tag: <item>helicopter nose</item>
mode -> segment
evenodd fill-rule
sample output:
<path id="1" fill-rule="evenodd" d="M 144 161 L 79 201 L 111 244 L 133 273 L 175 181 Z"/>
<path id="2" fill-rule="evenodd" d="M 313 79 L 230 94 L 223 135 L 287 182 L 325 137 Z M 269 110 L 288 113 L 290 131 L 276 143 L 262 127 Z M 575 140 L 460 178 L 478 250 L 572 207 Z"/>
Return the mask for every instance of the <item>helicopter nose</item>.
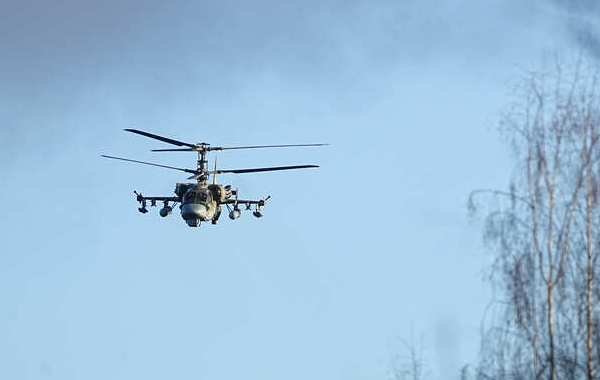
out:
<path id="1" fill-rule="evenodd" d="M 201 222 L 200 219 L 187 219 L 186 222 L 189 227 L 199 227 Z"/>
<path id="2" fill-rule="evenodd" d="M 189 203 L 181 206 L 181 214 L 183 219 L 191 226 L 197 226 L 200 221 L 204 221 L 208 220 L 208 209 L 206 205 L 199 203 Z"/>

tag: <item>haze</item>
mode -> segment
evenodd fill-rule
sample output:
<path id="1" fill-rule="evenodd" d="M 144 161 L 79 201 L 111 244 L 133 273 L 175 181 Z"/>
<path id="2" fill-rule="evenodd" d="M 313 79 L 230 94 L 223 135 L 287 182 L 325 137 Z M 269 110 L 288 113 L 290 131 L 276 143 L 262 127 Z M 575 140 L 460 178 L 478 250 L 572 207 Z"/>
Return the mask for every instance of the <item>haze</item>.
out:
<path id="1" fill-rule="evenodd" d="M 352 1 L 254 2 L 122 1 L 68 2 L 5 1 L 0 3 L 0 147 L 3 211 L 0 223 L 3 245 L 0 261 L 0 378 L 11 379 L 336 379 L 387 379 L 391 358 L 403 349 L 398 340 L 422 336 L 431 379 L 457 379 L 460 367 L 477 361 L 480 323 L 492 294 L 484 279 L 488 262 L 478 224 L 469 222 L 465 201 L 471 189 L 505 187 L 511 172 L 510 157 L 495 129 L 503 107 L 509 103 L 511 84 L 522 73 L 568 49 L 598 56 L 598 8 L 592 1 Z M 165 145 L 122 132 L 122 128 L 138 128 L 188 141 L 227 145 L 328 142 L 327 148 L 227 152 L 217 155 L 222 168 L 315 163 L 319 170 L 220 177 L 248 197 L 273 196 L 260 221 L 246 213 L 236 223 L 222 217 L 220 225 L 189 229 L 177 214 L 162 220 L 155 209 L 143 216 L 137 212 L 132 190 L 149 195 L 171 195 L 176 182 L 186 180 L 177 172 L 100 159 L 104 153 L 184 167 L 194 166 L 194 155 L 148 152 Z"/>

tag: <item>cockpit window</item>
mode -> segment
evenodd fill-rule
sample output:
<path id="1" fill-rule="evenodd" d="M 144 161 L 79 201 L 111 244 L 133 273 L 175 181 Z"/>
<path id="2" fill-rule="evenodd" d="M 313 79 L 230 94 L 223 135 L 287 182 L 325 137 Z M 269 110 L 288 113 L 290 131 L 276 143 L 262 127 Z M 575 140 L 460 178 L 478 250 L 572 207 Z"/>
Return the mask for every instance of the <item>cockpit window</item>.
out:
<path id="1" fill-rule="evenodd" d="M 192 191 L 188 191 L 184 196 L 184 203 L 192 203 L 194 201 L 195 193 Z"/>
<path id="2" fill-rule="evenodd" d="M 184 203 L 205 203 L 208 201 L 210 201 L 208 192 L 202 191 L 189 191 L 185 194 L 184 199 Z"/>

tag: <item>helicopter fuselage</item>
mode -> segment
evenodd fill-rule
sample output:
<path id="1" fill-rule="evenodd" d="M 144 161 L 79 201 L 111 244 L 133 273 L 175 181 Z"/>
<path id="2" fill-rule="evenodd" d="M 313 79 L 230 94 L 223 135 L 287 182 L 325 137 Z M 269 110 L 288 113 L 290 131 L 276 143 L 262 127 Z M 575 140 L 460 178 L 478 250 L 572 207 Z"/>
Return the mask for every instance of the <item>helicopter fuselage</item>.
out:
<path id="1" fill-rule="evenodd" d="M 220 204 L 230 198 L 232 194 L 229 186 L 225 186 L 214 184 L 206 186 L 191 184 L 178 184 L 175 191 L 176 193 L 183 192 L 181 196 L 182 201 L 180 208 L 182 217 L 190 227 L 197 227 L 201 221 L 216 221 L 220 215 L 221 209 Z"/>

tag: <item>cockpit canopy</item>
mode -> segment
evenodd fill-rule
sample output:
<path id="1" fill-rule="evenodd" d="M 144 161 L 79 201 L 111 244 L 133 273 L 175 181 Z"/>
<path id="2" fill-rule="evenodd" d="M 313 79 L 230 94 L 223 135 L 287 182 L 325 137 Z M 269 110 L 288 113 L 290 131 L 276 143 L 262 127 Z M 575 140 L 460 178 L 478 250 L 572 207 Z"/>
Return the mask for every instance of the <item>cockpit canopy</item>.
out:
<path id="1" fill-rule="evenodd" d="M 208 203 L 212 201 L 212 197 L 211 192 L 207 189 L 191 189 L 186 192 L 183 198 L 183 204 L 192 203 L 199 203 L 204 204 Z"/>

